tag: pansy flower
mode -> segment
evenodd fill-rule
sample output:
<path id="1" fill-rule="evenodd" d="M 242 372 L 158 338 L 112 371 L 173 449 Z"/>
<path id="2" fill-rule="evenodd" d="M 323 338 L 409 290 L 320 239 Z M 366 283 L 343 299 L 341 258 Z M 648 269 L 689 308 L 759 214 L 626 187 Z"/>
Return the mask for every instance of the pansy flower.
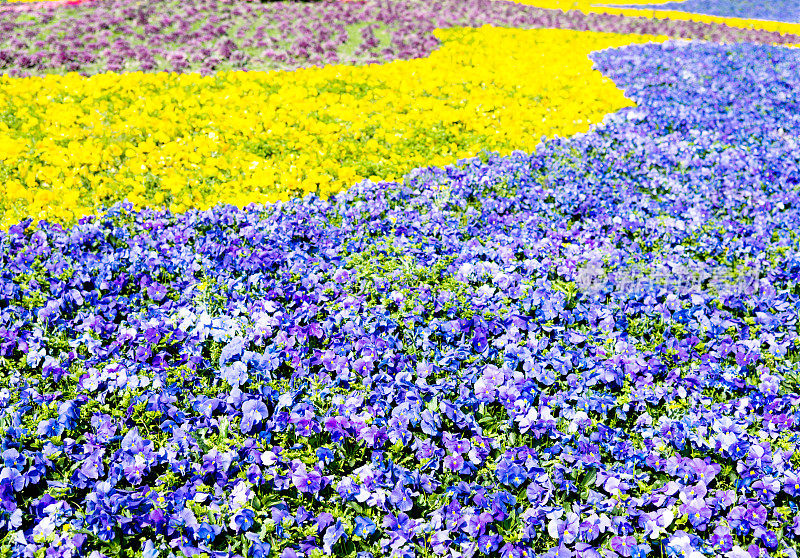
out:
<path id="1" fill-rule="evenodd" d="M 402 512 L 410 511 L 414 506 L 413 494 L 411 490 L 403 485 L 399 480 L 389 495 L 389 501 L 398 509 Z"/>
<path id="2" fill-rule="evenodd" d="M 464 467 L 465 462 L 461 454 L 450 454 L 445 456 L 443 461 L 443 465 L 444 469 L 453 473 L 460 473 Z"/>
<path id="3" fill-rule="evenodd" d="M 706 503 L 704 499 L 698 497 L 689 501 L 681 507 L 681 510 L 687 517 L 692 526 L 699 530 L 705 530 L 707 522 L 708 522 L 712 515 L 712 511 Z"/>
<path id="4" fill-rule="evenodd" d="M 357 536 L 362 538 L 366 538 L 373 534 L 376 530 L 376 526 L 372 520 L 364 516 L 357 516 L 355 519 L 355 524 L 353 532 L 354 536 Z"/>
<path id="5" fill-rule="evenodd" d="M 783 486 L 784 491 L 789 495 L 794 497 L 800 494 L 800 475 L 793 471 L 787 471 L 785 474 Z"/>
<path id="6" fill-rule="evenodd" d="M 320 490 L 322 483 L 322 476 L 315 470 L 308 470 L 306 466 L 301 462 L 295 460 L 292 464 L 293 470 L 291 477 L 292 483 L 300 492 L 305 493 L 315 494 Z"/>
<path id="7" fill-rule="evenodd" d="M 550 520 L 547 527 L 550 537 L 566 544 L 571 544 L 580 536 L 580 517 L 573 512 L 568 512 L 565 518 L 555 518 Z M 613 538 L 612 540 L 612 548 L 613 546 Z M 615 548 L 615 550 L 620 551 Z"/>
<path id="8" fill-rule="evenodd" d="M 781 485 L 779 480 L 770 476 L 765 476 L 755 481 L 751 486 L 751 488 L 762 503 L 766 504 L 771 503 L 779 491 L 780 491 Z"/>
<path id="9" fill-rule="evenodd" d="M 498 549 L 499 543 L 501 539 L 499 535 L 493 534 L 487 534 L 481 536 L 478 540 L 478 548 L 481 553 L 485 555 L 489 555 Z"/>

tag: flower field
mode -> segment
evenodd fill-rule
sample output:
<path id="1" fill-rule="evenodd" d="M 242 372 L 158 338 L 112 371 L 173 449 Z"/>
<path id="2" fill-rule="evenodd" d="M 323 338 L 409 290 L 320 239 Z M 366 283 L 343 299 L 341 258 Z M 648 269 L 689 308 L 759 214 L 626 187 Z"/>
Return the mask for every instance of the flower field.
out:
<path id="1" fill-rule="evenodd" d="M 797 557 L 800 541 L 800 98 L 800 23 L 792 2 L 696 1 L 611 7 L 544 0 L 249 2 L 241 0 L 61 0 L 0 4 L 0 431 L 0 557 L 347 558 Z"/>

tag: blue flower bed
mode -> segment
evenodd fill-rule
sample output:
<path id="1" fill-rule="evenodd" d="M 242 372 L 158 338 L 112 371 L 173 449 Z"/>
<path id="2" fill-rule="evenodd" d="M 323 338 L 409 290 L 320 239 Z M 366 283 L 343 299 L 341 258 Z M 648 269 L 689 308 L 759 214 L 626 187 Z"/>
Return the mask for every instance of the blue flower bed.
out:
<path id="1" fill-rule="evenodd" d="M 664 4 L 657 4 L 642 6 L 637 4 L 635 7 L 681 11 L 715 16 L 770 20 L 794 23 L 800 23 L 800 4 L 795 0 L 771 0 L 766 2 L 759 0 L 686 0 L 682 2 L 672 2 Z"/>
<path id="2" fill-rule="evenodd" d="M 416 170 L 401 184 L 362 184 L 326 202 L 313 197 L 268 207 L 223 207 L 180 215 L 118 207 L 66 230 L 57 225 L 23 223 L 0 235 L 0 415 L 2 451 L 0 535 L 4 555 L 21 556 L 323 556 L 604 556 L 796 556 L 800 531 L 798 335 L 800 187 L 800 52 L 780 48 L 673 43 L 596 52 L 595 64 L 638 102 L 589 134 L 544 142 L 534 154 L 477 157 L 455 167 Z"/>

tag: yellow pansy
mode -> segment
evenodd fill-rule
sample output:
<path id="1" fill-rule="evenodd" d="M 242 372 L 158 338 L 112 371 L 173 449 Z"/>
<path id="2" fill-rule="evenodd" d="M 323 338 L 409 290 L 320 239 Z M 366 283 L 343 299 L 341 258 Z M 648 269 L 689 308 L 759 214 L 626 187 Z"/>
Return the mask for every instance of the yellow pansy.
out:
<path id="1" fill-rule="evenodd" d="M 197 74 L 141 73 L 0 78 L 0 96 L 18 124 L 0 129 L 0 145 L 7 146 L 0 170 L 6 181 L 5 195 L 0 200 L 0 226 L 5 228 L 26 217 L 67 221 L 96 212 L 97 208 L 126 198 L 136 206 L 166 206 L 176 211 L 225 203 L 269 202 L 311 192 L 326 196 L 363 179 L 394 179 L 419 166 L 449 164 L 484 149 L 504 153 L 533 150 L 543 136 L 567 136 L 586 130 L 609 113 L 632 104 L 612 82 L 593 69 L 587 54 L 596 50 L 656 39 L 652 37 L 557 30 L 520 30 L 490 27 L 436 31 L 443 46 L 427 58 L 364 66 L 330 66 L 286 72 L 228 72 L 206 77 Z"/>

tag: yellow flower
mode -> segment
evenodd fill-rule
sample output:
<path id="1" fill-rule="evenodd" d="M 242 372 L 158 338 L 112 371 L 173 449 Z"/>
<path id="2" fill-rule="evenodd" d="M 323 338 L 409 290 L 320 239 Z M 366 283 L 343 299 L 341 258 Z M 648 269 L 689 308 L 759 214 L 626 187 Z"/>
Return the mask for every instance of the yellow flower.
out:
<path id="1" fill-rule="evenodd" d="M 401 176 L 419 165 L 445 165 L 486 150 L 507 154 L 515 150 L 532 151 L 543 136 L 567 136 L 587 130 L 609 113 L 632 104 L 614 84 L 592 68 L 589 52 L 658 38 L 560 30 L 522 30 L 488 27 L 436 31 L 443 45 L 428 58 L 364 66 L 330 66 L 286 72 L 227 72 L 205 77 L 195 74 L 101 74 L 87 78 L 74 74 L 19 79 L 0 76 L 0 91 L 18 118 L 33 125 L 0 129 L 0 150 L 6 154 L 0 165 L 11 187 L 0 201 L 0 226 L 5 228 L 27 216 L 69 221 L 97 211 L 98 207 L 126 198 L 136 206 L 157 205 L 179 210 L 225 203 L 271 202 L 314 191 L 325 197 L 368 177 L 378 181 Z"/>

